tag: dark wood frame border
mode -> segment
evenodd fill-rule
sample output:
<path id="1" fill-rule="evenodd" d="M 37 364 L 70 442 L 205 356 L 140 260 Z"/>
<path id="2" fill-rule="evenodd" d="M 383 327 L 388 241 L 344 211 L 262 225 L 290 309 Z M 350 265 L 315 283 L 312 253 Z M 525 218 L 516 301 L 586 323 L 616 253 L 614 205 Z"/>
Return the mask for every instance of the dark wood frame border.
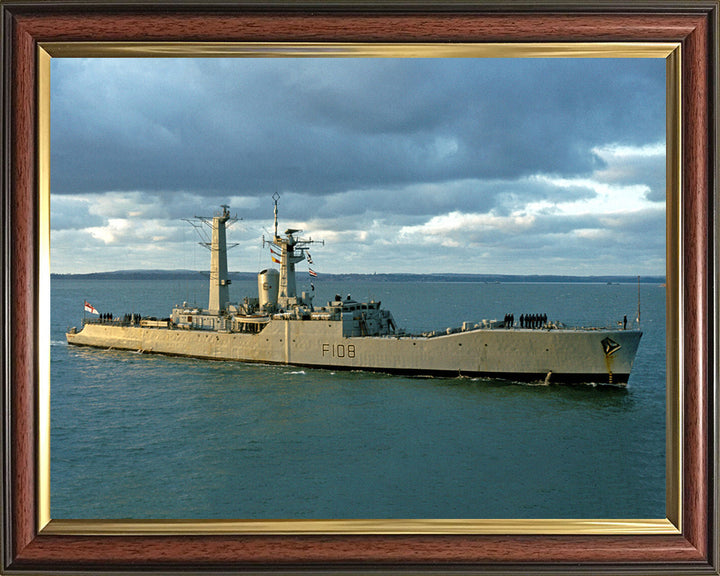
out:
<path id="1" fill-rule="evenodd" d="M 706 0 L 570 3 L 564 1 L 471 3 L 376 2 L 276 3 L 112 0 L 2 0 L 0 4 L 2 131 L 2 307 L 3 481 L 2 564 L 0 570 L 8 574 L 119 571 L 208 572 L 309 572 L 380 571 L 385 572 L 622 573 L 718 574 L 717 443 L 717 325 L 716 260 L 718 0 Z M 37 49 L 40 42 L 133 41 L 448 42 L 531 42 L 615 41 L 680 42 L 682 46 L 682 217 L 683 273 L 680 297 L 683 304 L 683 454 L 682 533 L 675 535 L 492 535 L 386 536 L 354 535 L 78 536 L 42 534 L 37 525 L 37 268 Z"/>

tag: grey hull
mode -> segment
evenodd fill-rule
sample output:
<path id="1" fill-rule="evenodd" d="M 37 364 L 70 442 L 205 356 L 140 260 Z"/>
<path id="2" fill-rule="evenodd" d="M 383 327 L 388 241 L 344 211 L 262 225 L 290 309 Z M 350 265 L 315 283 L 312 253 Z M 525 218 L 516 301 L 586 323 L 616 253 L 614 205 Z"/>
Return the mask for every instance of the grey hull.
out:
<path id="1" fill-rule="evenodd" d="M 342 335 L 342 322 L 290 320 L 274 320 L 258 334 L 252 334 L 186 329 L 150 328 L 89 323 L 81 331 L 67 333 L 68 344 L 210 359 L 281 364 L 340 370 L 365 370 L 400 374 L 491 377 L 519 381 L 582 382 L 625 384 L 628 380 L 642 333 L 638 330 L 584 329 L 476 329 L 432 337 L 408 336 L 382 336 L 348 337 Z"/>

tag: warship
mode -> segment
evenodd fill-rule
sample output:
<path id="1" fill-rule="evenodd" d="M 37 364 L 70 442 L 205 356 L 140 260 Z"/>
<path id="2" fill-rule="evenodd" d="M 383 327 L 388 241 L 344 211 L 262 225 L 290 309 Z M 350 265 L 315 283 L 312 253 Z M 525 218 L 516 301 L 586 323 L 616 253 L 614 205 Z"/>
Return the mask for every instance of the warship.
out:
<path id="1" fill-rule="evenodd" d="M 302 230 L 290 229 L 278 235 L 278 195 L 274 195 L 274 233 L 270 240 L 262 239 L 263 247 L 268 243 L 280 268 L 267 268 L 257 274 L 258 294 L 236 303 L 230 303 L 226 230 L 237 218 L 231 217 L 227 204 L 212 217 L 195 217 L 195 226 L 205 225 L 212 230 L 205 244 L 211 253 L 209 298 L 207 308 L 186 303 L 174 306 L 168 319 L 145 318 L 135 314 L 113 317 L 84 318 L 81 329 L 71 328 L 66 332 L 67 344 L 146 353 L 339 370 L 360 370 L 424 376 L 459 376 L 497 378 L 513 381 L 549 383 L 591 383 L 626 386 L 642 334 L 638 328 L 628 328 L 626 322 L 615 328 L 573 327 L 549 321 L 545 315 L 506 316 L 503 320 L 485 320 L 439 331 L 416 334 L 399 329 L 391 312 L 374 300 L 362 301 L 336 296 L 324 306 L 313 305 L 313 292 L 297 292 L 295 265 L 310 258 L 309 249 L 314 240 L 300 237 Z"/>

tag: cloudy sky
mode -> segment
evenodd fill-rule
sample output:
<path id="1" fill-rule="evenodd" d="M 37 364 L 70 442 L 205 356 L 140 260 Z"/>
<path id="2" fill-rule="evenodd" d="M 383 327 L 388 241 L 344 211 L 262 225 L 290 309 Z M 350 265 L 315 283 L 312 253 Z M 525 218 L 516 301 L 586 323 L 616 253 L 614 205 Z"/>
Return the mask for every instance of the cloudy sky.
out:
<path id="1" fill-rule="evenodd" d="M 229 269 L 252 272 L 270 265 L 269 252 L 261 249 L 261 237 L 272 229 L 272 194 L 279 193 L 280 228 L 295 227 L 326 243 L 312 251 L 316 272 L 448 272 L 541 274 L 665 274 L 665 64 L 663 59 L 370 59 L 348 58 L 87 59 L 55 58 L 51 65 L 51 271 L 62 273 L 136 269 L 209 269 L 209 253 L 197 244 L 198 237 L 184 218 L 212 214 L 224 203 L 240 218 L 228 234 L 239 246 L 229 253 Z"/>

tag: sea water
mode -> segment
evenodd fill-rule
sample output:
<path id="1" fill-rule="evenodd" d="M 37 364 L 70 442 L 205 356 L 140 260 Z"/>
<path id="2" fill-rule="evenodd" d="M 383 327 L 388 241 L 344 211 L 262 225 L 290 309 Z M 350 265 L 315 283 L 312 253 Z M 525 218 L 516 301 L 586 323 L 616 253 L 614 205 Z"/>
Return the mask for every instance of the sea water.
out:
<path id="1" fill-rule="evenodd" d="M 85 299 L 102 312 L 168 316 L 173 303 L 208 301 L 206 280 L 116 280 L 53 278 L 51 288 L 51 518 L 132 519 L 577 518 L 665 518 L 665 287 L 646 283 L 640 288 L 642 338 L 628 388 L 589 385 L 536 385 L 477 378 L 420 378 L 182 358 L 66 346 L 64 334 L 69 326 L 80 326 Z M 371 282 L 338 283 L 315 281 L 317 306 L 339 294 L 379 301 L 393 312 L 397 325 L 410 331 L 426 331 L 515 314 L 539 313 L 572 325 L 614 326 L 626 316 L 632 325 L 638 308 L 636 284 L 537 283 Z M 255 282 L 235 282 L 231 287 L 232 301 L 257 292 Z"/>

